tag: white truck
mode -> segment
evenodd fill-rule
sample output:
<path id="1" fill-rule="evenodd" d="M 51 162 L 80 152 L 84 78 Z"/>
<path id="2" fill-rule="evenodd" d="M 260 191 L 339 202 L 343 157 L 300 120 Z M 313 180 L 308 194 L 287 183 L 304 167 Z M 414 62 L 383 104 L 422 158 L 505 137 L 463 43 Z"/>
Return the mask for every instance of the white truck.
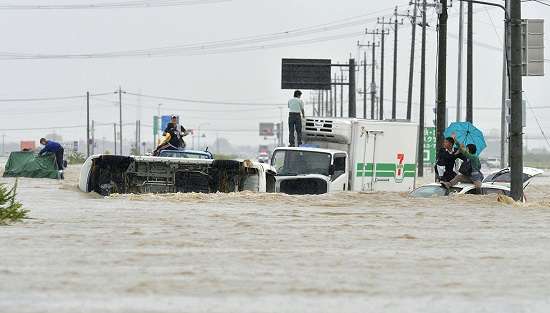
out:
<path id="1" fill-rule="evenodd" d="M 194 158 L 180 157 L 132 156 L 104 155 L 93 155 L 88 158 L 82 166 L 79 181 L 79 189 L 84 192 L 95 192 L 105 196 L 114 193 L 172 193 L 179 192 L 183 193 L 192 192 L 205 193 L 246 191 L 259 192 L 273 192 L 275 183 L 274 173 L 269 165 L 247 160 L 216 160 L 209 158 L 196 157 Z M 191 152 L 184 152 L 189 156 Z"/>
<path id="2" fill-rule="evenodd" d="M 406 192 L 414 189 L 416 174 L 418 125 L 412 122 L 367 120 L 352 118 L 335 118 L 307 117 L 304 122 L 302 134 L 305 144 L 300 147 L 282 147 L 274 149 L 271 164 L 277 172 L 275 187 L 275 191 L 290 194 L 319 194 L 343 191 L 354 191 L 358 192 L 371 191 Z"/>

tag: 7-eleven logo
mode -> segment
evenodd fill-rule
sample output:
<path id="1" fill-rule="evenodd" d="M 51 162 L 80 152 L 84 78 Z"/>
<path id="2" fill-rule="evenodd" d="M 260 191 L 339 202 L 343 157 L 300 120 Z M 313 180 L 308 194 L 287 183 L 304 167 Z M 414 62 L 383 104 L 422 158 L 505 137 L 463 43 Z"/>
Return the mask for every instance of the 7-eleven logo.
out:
<path id="1" fill-rule="evenodd" d="M 404 153 L 398 153 L 397 155 L 396 170 L 395 175 L 395 179 L 396 183 L 400 183 L 403 182 L 404 178 L 404 165 L 405 157 Z"/>

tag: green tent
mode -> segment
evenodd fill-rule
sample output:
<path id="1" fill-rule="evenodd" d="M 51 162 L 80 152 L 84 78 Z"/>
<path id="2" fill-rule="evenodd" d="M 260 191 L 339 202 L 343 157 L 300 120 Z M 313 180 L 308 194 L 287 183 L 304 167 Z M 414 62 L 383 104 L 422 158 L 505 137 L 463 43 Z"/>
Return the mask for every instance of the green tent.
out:
<path id="1" fill-rule="evenodd" d="M 43 178 L 47 178 L 58 179 L 58 170 L 55 155 L 51 154 L 47 154 L 39 157 L 32 152 L 12 152 L 5 166 L 4 177 L 20 177 Z"/>

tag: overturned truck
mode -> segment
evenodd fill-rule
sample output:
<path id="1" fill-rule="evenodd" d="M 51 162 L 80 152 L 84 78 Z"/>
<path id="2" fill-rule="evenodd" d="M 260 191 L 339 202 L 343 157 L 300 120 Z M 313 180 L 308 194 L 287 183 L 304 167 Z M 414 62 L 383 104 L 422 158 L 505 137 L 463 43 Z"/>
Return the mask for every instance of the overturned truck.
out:
<path id="1" fill-rule="evenodd" d="M 114 193 L 124 194 L 131 193 L 161 193 L 192 192 L 205 193 L 248 191 L 259 192 L 273 192 L 275 188 L 275 174 L 269 165 L 250 161 L 198 159 L 187 159 L 145 156 L 130 156 L 97 155 L 89 157 L 82 167 L 79 179 L 79 189 L 85 192 L 95 192 L 105 196 Z"/>

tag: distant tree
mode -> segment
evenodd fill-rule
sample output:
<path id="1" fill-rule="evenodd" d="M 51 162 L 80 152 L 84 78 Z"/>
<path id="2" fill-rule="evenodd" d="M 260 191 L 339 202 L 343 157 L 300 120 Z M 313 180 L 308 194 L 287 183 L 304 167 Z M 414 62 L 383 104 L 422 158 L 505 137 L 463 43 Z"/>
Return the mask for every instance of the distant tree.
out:
<path id="1" fill-rule="evenodd" d="M 131 155 L 135 155 L 136 156 L 140 155 L 140 151 L 137 148 L 133 147 L 132 148 L 130 152 Z"/>

